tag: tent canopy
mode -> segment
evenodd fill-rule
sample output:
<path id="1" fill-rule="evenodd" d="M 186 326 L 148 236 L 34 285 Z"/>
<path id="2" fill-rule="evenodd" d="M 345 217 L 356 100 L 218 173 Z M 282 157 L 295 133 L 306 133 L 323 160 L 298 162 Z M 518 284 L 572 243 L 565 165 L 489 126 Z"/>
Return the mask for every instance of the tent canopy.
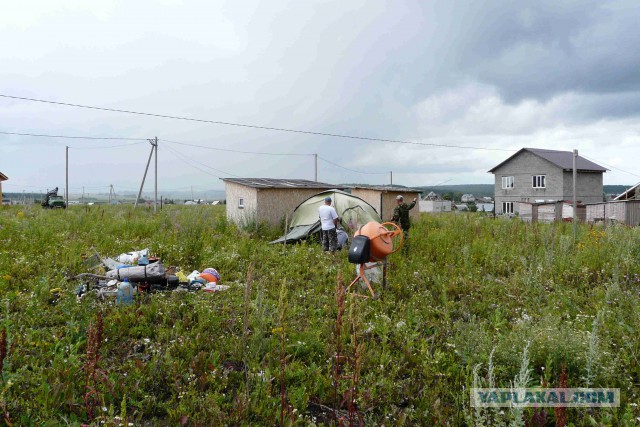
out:
<path id="1" fill-rule="evenodd" d="M 296 207 L 291 217 L 287 234 L 276 240 L 270 243 L 295 242 L 306 238 L 315 233 L 319 232 L 321 228 L 318 211 L 319 207 L 324 204 L 324 199 L 328 196 L 332 198 L 332 205 L 338 214 L 342 227 L 351 235 L 361 226 L 371 221 L 381 222 L 381 218 L 375 209 L 369 204 L 362 199 L 340 190 L 327 190 L 310 197 Z"/>

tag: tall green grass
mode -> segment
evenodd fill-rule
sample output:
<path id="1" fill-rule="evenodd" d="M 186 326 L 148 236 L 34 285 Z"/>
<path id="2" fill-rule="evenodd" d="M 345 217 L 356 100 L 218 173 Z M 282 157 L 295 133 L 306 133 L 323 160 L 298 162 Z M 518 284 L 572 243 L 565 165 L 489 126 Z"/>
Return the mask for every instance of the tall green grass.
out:
<path id="1" fill-rule="evenodd" d="M 268 245 L 281 231 L 262 226 L 240 229 L 225 220 L 223 207 L 167 207 L 156 215 L 148 209 L 92 206 L 53 211 L 33 207 L 0 209 L 0 326 L 6 328 L 9 353 L 3 364 L 0 405 L 16 425 L 79 425 L 86 420 L 84 371 L 89 323 L 102 313 L 105 330 L 98 367 L 104 374 L 96 387 L 100 402 L 96 424 L 119 425 L 123 416 L 136 425 L 271 425 L 280 423 L 282 377 L 285 383 L 288 422 L 310 425 L 331 419 L 313 408 L 334 406 L 332 357 L 336 350 L 332 339 L 337 311 L 334 296 L 338 270 L 347 280 L 356 275 L 344 252 L 333 259 L 314 244 Z M 640 414 L 636 403 L 639 390 L 640 232 L 620 225 L 603 229 L 580 225 L 575 243 L 571 224 L 526 224 L 516 220 L 495 219 L 478 214 L 424 216 L 412 227 L 409 253 L 391 255 L 387 289 L 375 286 L 382 298 L 358 302 L 359 376 L 358 408 L 368 425 L 392 424 L 433 425 L 467 425 L 477 418 L 469 403 L 469 386 L 490 379 L 498 387 L 508 387 L 517 375 L 530 369 L 531 385 L 558 385 L 562 364 L 566 365 L 569 386 L 620 387 L 622 406 L 617 409 L 568 410 L 568 419 L 575 424 L 631 425 Z M 220 293 L 158 293 L 132 307 L 119 307 L 90 295 L 78 301 L 73 290 L 79 285 L 65 276 L 86 271 L 82 254 L 91 254 L 91 247 L 108 256 L 146 247 L 169 264 L 186 270 L 216 267 L 230 290 Z M 255 276 L 249 293 L 244 286 L 250 264 Z M 51 288 L 64 288 L 59 302 L 52 302 Z M 529 420 L 534 413 L 526 409 L 515 426 Z M 510 422 L 492 413 L 479 418 Z M 283 375 L 282 342 L 284 332 L 285 365 Z M 286 304 L 286 319 L 278 318 Z M 523 366 L 523 348 L 528 362 Z"/>

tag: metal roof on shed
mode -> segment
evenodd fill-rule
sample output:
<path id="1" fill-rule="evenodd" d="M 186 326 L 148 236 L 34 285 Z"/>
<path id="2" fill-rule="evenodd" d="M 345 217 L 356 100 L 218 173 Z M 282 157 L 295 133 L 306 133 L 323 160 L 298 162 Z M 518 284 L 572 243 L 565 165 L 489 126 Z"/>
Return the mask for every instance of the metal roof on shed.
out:
<path id="1" fill-rule="evenodd" d="M 337 187 L 335 185 L 326 183 L 300 179 L 283 179 L 261 178 L 221 178 L 225 182 L 230 182 L 254 188 L 273 188 L 284 189 L 288 188 L 295 189 L 332 189 Z"/>
<path id="2" fill-rule="evenodd" d="M 564 170 L 573 170 L 573 152 L 532 148 L 523 148 L 487 172 L 493 172 L 498 168 L 506 163 L 524 151 L 527 151 L 544 159 Z M 576 162 L 576 169 L 583 171 L 605 172 L 609 170 L 585 158 L 578 155 Z"/>
<path id="3" fill-rule="evenodd" d="M 390 192 L 421 193 L 422 190 L 406 187 L 398 186 L 349 186 L 346 188 L 354 189 L 371 190 L 385 192 Z"/>

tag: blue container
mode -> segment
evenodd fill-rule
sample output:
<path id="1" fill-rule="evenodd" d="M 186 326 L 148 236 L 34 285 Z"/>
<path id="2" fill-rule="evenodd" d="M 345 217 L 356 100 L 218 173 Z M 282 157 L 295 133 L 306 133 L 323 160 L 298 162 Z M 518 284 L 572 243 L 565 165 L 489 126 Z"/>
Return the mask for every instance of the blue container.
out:
<path id="1" fill-rule="evenodd" d="M 130 282 L 128 278 L 125 278 L 122 283 L 119 284 L 118 287 L 116 299 L 116 303 L 119 305 L 131 305 L 134 301 L 134 289 Z"/>

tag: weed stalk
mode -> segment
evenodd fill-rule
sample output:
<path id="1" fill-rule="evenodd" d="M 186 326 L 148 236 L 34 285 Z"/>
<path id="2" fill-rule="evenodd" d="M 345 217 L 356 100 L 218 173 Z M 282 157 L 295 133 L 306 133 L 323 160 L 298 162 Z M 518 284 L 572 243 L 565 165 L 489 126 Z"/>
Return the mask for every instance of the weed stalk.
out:
<path id="1" fill-rule="evenodd" d="M 249 399 L 249 378 L 248 367 L 249 363 L 248 356 L 248 346 L 249 326 L 250 298 L 251 290 L 254 274 L 254 269 L 253 264 L 250 264 L 248 268 L 243 304 L 244 302 L 243 331 L 242 348 L 244 370 L 245 388 L 245 398 L 248 403 Z"/>
<path id="2" fill-rule="evenodd" d="M 7 345 L 6 328 L 3 328 L 1 333 L 0 331 L 0 378 L 4 383 L 3 371 L 4 365 L 4 361 L 7 355 Z"/>
<path id="3" fill-rule="evenodd" d="M 93 409 L 98 402 L 99 398 L 96 378 L 96 374 L 98 370 L 98 364 L 100 357 L 99 351 L 102 343 L 103 327 L 103 318 L 101 313 L 99 312 L 97 317 L 96 324 L 90 323 L 88 334 L 87 353 L 87 359 L 84 366 L 85 376 L 85 393 L 84 400 L 87 413 L 90 422 L 93 421 Z"/>
<path id="4" fill-rule="evenodd" d="M 349 313 L 350 315 L 351 339 L 351 343 L 353 350 L 353 355 L 351 359 L 351 368 L 352 372 L 351 379 L 351 387 L 348 394 L 348 405 L 347 403 L 348 413 L 349 427 L 357 426 L 362 427 L 364 426 L 364 421 L 359 409 L 357 402 L 359 383 L 360 360 L 363 348 L 363 345 L 358 343 L 359 315 L 357 311 L 357 302 L 353 304 L 351 304 Z"/>
<path id="5" fill-rule="evenodd" d="M 7 348 L 7 343 L 6 328 L 3 328 L 0 334 L 0 377 L 2 380 L 3 385 L 4 383 L 3 371 L 4 365 L 4 361 L 8 353 Z M 3 414 L 3 418 L 6 424 L 11 427 L 13 424 L 6 406 L 6 403 L 3 398 L 1 401 L 0 399 L 0 404 Z M 5 387 L 3 393 L 10 387 L 10 381 Z"/>
<path id="6" fill-rule="evenodd" d="M 287 359 L 286 352 L 286 345 L 285 324 L 287 309 L 287 283 L 283 282 L 281 286 L 279 298 L 279 318 L 280 340 L 280 395 L 281 399 L 280 418 L 280 425 L 284 427 L 284 421 L 285 413 L 289 413 L 291 416 L 291 408 L 287 401 L 286 395 L 285 376 Z"/>
<path id="7" fill-rule="evenodd" d="M 338 423 L 339 399 L 338 389 L 342 373 L 342 365 L 343 361 L 342 348 L 342 338 L 343 318 L 345 310 L 345 289 L 342 277 L 342 273 L 340 270 L 338 274 L 335 295 L 336 303 L 338 310 L 335 324 L 334 335 L 335 345 L 336 351 L 334 357 L 333 382 L 334 394 L 334 403 L 333 407 L 334 419 Z"/>
<path id="8" fill-rule="evenodd" d="M 567 423 L 566 408 L 564 407 L 555 407 L 554 411 L 556 419 L 556 427 L 565 427 Z M 559 385 L 560 388 L 567 388 L 567 379 L 566 366 L 564 362 L 563 362 L 561 370 Z"/>

